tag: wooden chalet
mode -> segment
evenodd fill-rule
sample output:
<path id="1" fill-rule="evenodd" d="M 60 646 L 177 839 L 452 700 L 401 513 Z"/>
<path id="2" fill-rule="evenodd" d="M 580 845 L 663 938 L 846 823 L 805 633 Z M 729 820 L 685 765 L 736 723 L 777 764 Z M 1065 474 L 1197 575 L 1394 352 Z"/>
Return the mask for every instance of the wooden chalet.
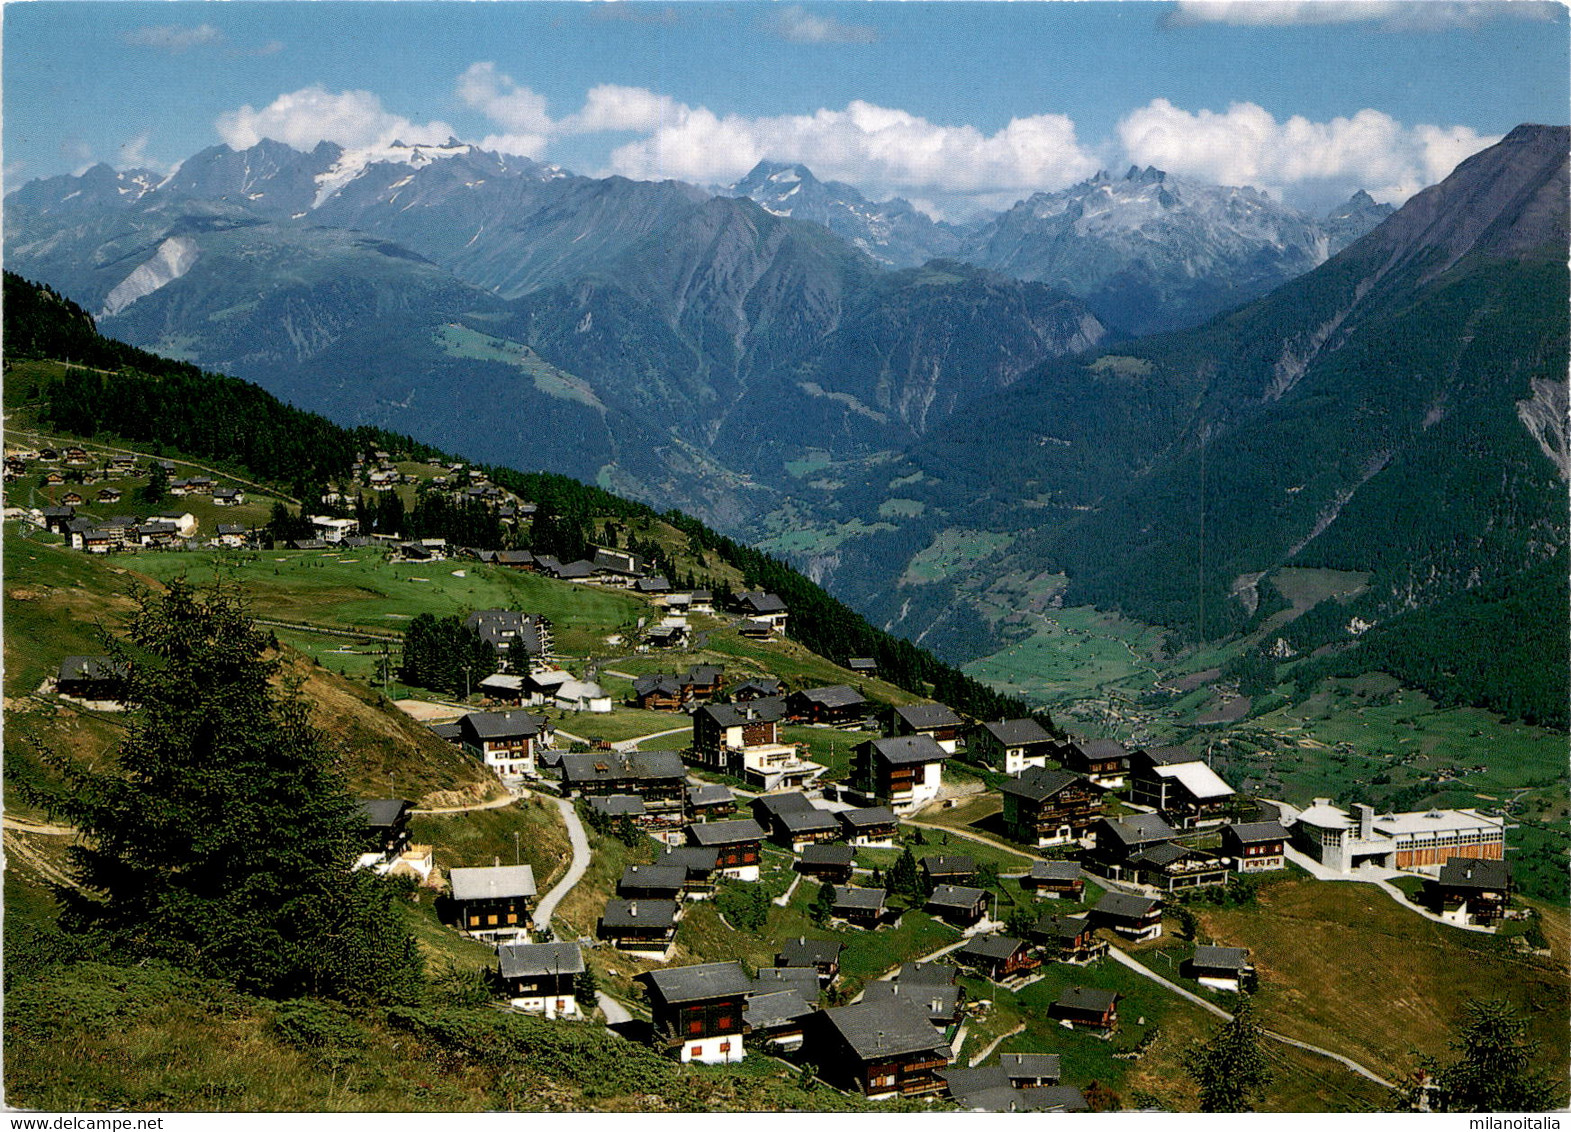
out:
<path id="1" fill-rule="evenodd" d="M 614 820 L 626 817 L 642 827 L 646 827 L 652 824 L 650 811 L 642 798 L 636 795 L 615 794 L 589 796 L 585 801 L 593 812 L 606 818 Z M 677 810 L 676 817 L 679 823 L 681 812 Z"/>
<path id="2" fill-rule="evenodd" d="M 876 804 L 886 805 L 898 813 L 912 811 L 936 799 L 942 785 L 942 764 L 952 756 L 928 735 L 868 739 L 853 749 L 850 777 L 851 788 Z"/>
<path id="3" fill-rule="evenodd" d="M 895 706 L 890 713 L 891 730 L 894 735 L 925 735 L 933 739 L 945 750 L 952 754 L 956 752 L 964 737 L 965 723 L 948 705 L 938 703 Z"/>
<path id="4" fill-rule="evenodd" d="M 1202 985 L 1213 989 L 1234 992 L 1253 991 L 1257 975 L 1249 960 L 1249 950 L 1244 948 L 1204 945 L 1197 945 L 1193 955 L 1181 966 L 1181 974 L 1196 980 Z"/>
<path id="5" fill-rule="evenodd" d="M 877 678 L 879 671 L 879 666 L 877 660 L 871 657 L 850 657 L 846 663 L 846 667 L 857 676 L 868 678 Z"/>
<path id="6" fill-rule="evenodd" d="M 1041 961 L 1032 954 L 1030 945 L 1026 941 L 1002 935 L 979 935 L 971 938 L 956 954 L 957 961 L 978 970 L 987 978 L 997 981 L 1037 968 Z"/>
<path id="7" fill-rule="evenodd" d="M 613 548 L 596 547 L 591 563 L 596 574 L 604 578 L 630 585 L 645 574 L 647 564 L 642 557 L 629 551 Z"/>
<path id="8" fill-rule="evenodd" d="M 1091 922 L 1098 927 L 1105 927 L 1124 938 L 1136 941 L 1156 938 L 1161 935 L 1163 902 L 1160 898 L 1109 891 L 1105 893 L 1090 913 Z"/>
<path id="9" fill-rule="evenodd" d="M 1036 847 L 1067 844 L 1085 837 L 1103 811 L 1103 791 L 1087 778 L 1063 770 L 1029 767 L 1017 777 L 1006 780 L 1000 786 L 1003 802 L 1002 819 L 1006 832 L 1013 840 Z"/>
<path id="10" fill-rule="evenodd" d="M 865 888 L 849 885 L 831 885 L 830 890 L 833 917 L 864 928 L 876 928 L 885 918 L 887 914 L 885 889 L 879 888 Z"/>
<path id="11" fill-rule="evenodd" d="M 746 1001 L 744 1014 L 750 1040 L 755 1046 L 762 1045 L 776 1052 L 787 1053 L 800 1049 L 805 1039 L 805 1030 L 810 1017 L 817 1012 L 816 1006 L 805 1000 L 793 989 L 751 994 Z"/>
<path id="12" fill-rule="evenodd" d="M 729 773 L 740 766 L 747 751 L 780 746 L 778 728 L 785 711 L 778 700 L 731 704 L 705 704 L 693 713 L 693 748 L 695 760 L 701 766 Z"/>
<path id="13" fill-rule="evenodd" d="M 1488 926 L 1498 923 L 1510 903 L 1514 887 L 1509 864 L 1503 860 L 1457 856 L 1449 859 L 1442 865 L 1437 878 L 1426 881 L 1425 892 L 1430 907 L 1443 918 L 1456 923 Z"/>
<path id="14" fill-rule="evenodd" d="M 1205 886 L 1224 885 L 1232 871 L 1232 859 L 1172 842 L 1161 842 L 1143 848 L 1129 858 L 1126 874 L 1132 873 L 1139 883 L 1168 893 Z"/>
<path id="15" fill-rule="evenodd" d="M 686 802 L 686 768 L 676 751 L 599 751 L 583 753 L 565 753 L 561 760 L 562 783 L 565 794 L 586 796 L 631 794 L 642 798 L 651 811 L 674 811 L 680 814 Z"/>
<path id="16" fill-rule="evenodd" d="M 829 986 L 838 978 L 840 967 L 839 958 L 843 945 L 839 941 L 810 939 L 804 936 L 782 941 L 775 960 L 778 967 L 798 967 L 811 968 L 816 971 L 821 988 Z"/>
<path id="17" fill-rule="evenodd" d="M 893 811 L 886 806 L 874 806 L 840 811 L 837 815 L 842 825 L 844 839 L 853 846 L 874 847 L 894 847 L 898 829 L 898 821 Z"/>
<path id="18" fill-rule="evenodd" d="M 921 1007 L 907 998 L 895 997 L 885 1000 L 866 1001 L 822 1012 L 810 1020 L 811 1025 L 804 1046 L 804 1054 L 834 1085 L 875 1098 L 937 1095 L 945 1088 L 941 1073 L 951 1061 L 948 1047 Z"/>
<path id="19" fill-rule="evenodd" d="M 758 969 L 752 983 L 750 994 L 757 995 L 788 991 L 795 993 L 805 1002 L 816 1005 L 820 994 L 820 982 L 816 970 L 804 967 L 763 967 Z"/>
<path id="20" fill-rule="evenodd" d="M 702 784 L 688 787 L 686 794 L 687 808 L 689 815 L 695 818 L 713 819 L 726 817 L 735 813 L 737 808 L 736 799 L 731 790 L 725 786 L 717 784 Z"/>
<path id="21" fill-rule="evenodd" d="M 498 948 L 498 973 L 512 1006 L 529 1013 L 541 1014 L 548 1018 L 576 1018 L 582 1016 L 574 991 L 577 978 L 585 971 L 585 965 L 579 944 L 575 942 L 554 941 L 546 943 L 522 944 L 504 944 Z"/>
<path id="22" fill-rule="evenodd" d="M 716 665 L 694 665 L 680 677 L 680 681 L 690 698 L 706 700 L 716 695 L 721 691 L 724 673 L 724 667 Z"/>
<path id="23" fill-rule="evenodd" d="M 1104 790 L 1121 790 L 1126 785 L 1129 771 L 1129 753 L 1122 743 L 1110 739 L 1074 739 L 1060 745 L 1056 755 L 1063 770 L 1085 776 Z"/>
<path id="24" fill-rule="evenodd" d="M 1285 849 L 1288 833 L 1277 820 L 1226 825 L 1221 829 L 1223 851 L 1232 858 L 1235 871 L 1245 873 L 1282 870 L 1286 867 Z"/>
<path id="25" fill-rule="evenodd" d="M 984 723 L 972 731 L 968 741 L 970 757 L 1006 774 L 1016 775 L 1029 767 L 1043 767 L 1056 750 L 1056 740 L 1036 719 L 1025 718 Z"/>
<path id="26" fill-rule="evenodd" d="M 58 669 L 56 680 L 56 692 L 61 695 L 94 702 L 124 702 L 129 671 L 124 664 L 108 656 L 66 656 Z"/>
<path id="27" fill-rule="evenodd" d="M 687 880 L 686 869 L 675 865 L 633 864 L 625 867 L 617 887 L 617 895 L 629 899 L 677 901 L 681 896 Z"/>
<path id="28" fill-rule="evenodd" d="M 961 1111 L 995 1113 L 1028 1113 L 1089 1112 L 1090 1108 L 1080 1090 L 1055 1084 L 1033 1087 L 1020 1087 L 1012 1084 L 1009 1070 L 1002 1064 L 970 1068 L 952 1067 L 944 1073 L 948 1094 Z M 1058 1055 L 1003 1055 L 1007 1057 L 1051 1057 L 1056 1061 Z"/>
<path id="29" fill-rule="evenodd" d="M 732 609 L 749 621 L 766 624 L 770 633 L 785 633 L 789 611 L 783 600 L 773 593 L 749 591 L 737 594 L 732 603 Z"/>
<path id="30" fill-rule="evenodd" d="M 747 1031 L 745 1008 L 751 984 L 741 966 L 734 962 L 720 962 L 652 971 L 635 977 L 647 987 L 656 1045 L 684 1062 L 725 1063 L 742 1061 L 745 1056 L 743 1036 Z"/>
<path id="31" fill-rule="evenodd" d="M 1055 860 L 1051 861 L 1034 861 L 1028 873 L 1019 879 L 1022 889 L 1041 897 L 1079 901 L 1084 893 L 1084 882 L 1079 864 L 1075 861 Z"/>
<path id="32" fill-rule="evenodd" d="M 786 698 L 787 713 L 793 720 L 811 724 L 849 725 L 862 722 L 866 717 L 871 705 L 857 690 L 847 685 L 835 685 L 792 692 Z"/>
<path id="33" fill-rule="evenodd" d="M 123 492 L 121 489 L 112 487 L 105 487 L 100 489 L 97 496 L 97 502 L 103 504 L 120 502 L 123 497 Z"/>
<path id="34" fill-rule="evenodd" d="M 835 844 L 811 844 L 802 849 L 799 859 L 793 865 L 797 872 L 820 881 L 836 884 L 844 884 L 850 881 L 853 871 L 854 850 L 849 845 L 839 843 Z"/>
<path id="35" fill-rule="evenodd" d="M 794 809 L 781 812 L 776 814 L 771 825 L 771 840 L 785 848 L 797 853 L 813 846 L 821 846 L 840 840 L 843 826 L 834 812 L 813 807 L 804 810 Z"/>
<path id="36" fill-rule="evenodd" d="M 801 791 L 782 791 L 760 794 L 753 799 L 750 807 L 753 818 L 763 827 L 768 828 L 778 815 L 788 812 L 812 812 L 815 808 L 812 801 Z"/>
<path id="37" fill-rule="evenodd" d="M 1085 1028 L 1109 1033 L 1117 1027 L 1117 1001 L 1121 996 L 1116 992 L 1100 988 L 1075 986 L 1065 988 L 1049 1009 L 1049 1016 L 1068 1022 L 1075 1028 Z"/>
<path id="38" fill-rule="evenodd" d="M 684 900 L 704 899 L 714 894 L 714 878 L 718 865 L 719 849 L 688 845 L 690 846 L 668 847 L 657 854 L 654 864 L 660 866 L 677 866 L 683 868 L 686 874 L 682 894 Z"/>
<path id="39" fill-rule="evenodd" d="M 1171 842 L 1178 833 L 1157 814 L 1137 813 L 1118 818 L 1102 818 L 1093 827 L 1094 847 L 1084 856 L 1084 864 L 1101 874 L 1115 880 L 1133 876 L 1132 860 L 1144 850 L 1158 843 Z"/>
<path id="40" fill-rule="evenodd" d="M 981 921 L 987 913 L 988 893 L 983 889 L 944 884 L 939 884 L 933 890 L 924 906 L 924 910 L 956 926 L 969 927 Z"/>
<path id="41" fill-rule="evenodd" d="M 362 846 L 365 851 L 378 853 L 389 859 L 398 856 L 408 845 L 410 838 L 408 827 L 412 804 L 405 799 L 376 799 L 360 801 L 359 809 L 364 818 L 367 830 Z"/>
<path id="42" fill-rule="evenodd" d="M 460 720 L 460 741 L 465 750 L 504 777 L 535 776 L 537 748 L 549 745 L 546 719 L 521 711 L 469 713 Z"/>
<path id="43" fill-rule="evenodd" d="M 1085 964 L 1105 954 L 1109 944 L 1095 936 L 1095 926 L 1087 916 L 1066 916 L 1055 914 L 1043 914 L 1027 933 L 1029 939 L 1041 949 L 1045 957 L 1053 961 L 1074 964 Z"/>
<path id="44" fill-rule="evenodd" d="M 737 819 L 724 821 L 690 824 L 687 828 L 687 842 L 691 845 L 718 850 L 716 870 L 725 876 L 742 881 L 757 881 L 759 877 L 759 860 L 764 831 L 753 819 Z"/>
<path id="45" fill-rule="evenodd" d="M 674 938 L 680 915 L 680 902 L 667 899 L 630 899 L 617 897 L 608 900 L 599 923 L 599 937 L 618 950 L 664 957 Z"/>
<path id="46" fill-rule="evenodd" d="M 1168 746 L 1148 750 L 1138 749 L 1130 755 L 1130 797 L 1134 803 L 1152 807 L 1179 829 L 1218 824 L 1224 820 L 1224 812 L 1235 792 L 1202 759 L 1181 747 Z"/>
<path id="47" fill-rule="evenodd" d="M 638 677 L 633 683 L 633 700 L 641 710 L 679 712 L 686 705 L 688 698 L 687 690 L 677 676 L 669 674 L 653 674 Z"/>
<path id="48" fill-rule="evenodd" d="M 921 861 L 921 873 L 925 888 L 930 891 L 940 884 L 959 885 L 966 885 L 976 878 L 977 867 L 974 859 L 967 855 L 954 854 L 928 856 Z"/>
<path id="49" fill-rule="evenodd" d="M 487 867 L 454 867 L 449 874 L 451 895 L 458 926 L 469 934 L 488 938 L 526 936 L 530 923 L 530 910 L 537 891 L 533 871 L 529 865 L 497 866 Z"/>
<path id="50" fill-rule="evenodd" d="M 728 693 L 729 699 L 734 703 L 744 703 L 760 699 L 773 699 L 782 696 L 782 687 L 779 679 L 754 677 L 735 685 Z"/>

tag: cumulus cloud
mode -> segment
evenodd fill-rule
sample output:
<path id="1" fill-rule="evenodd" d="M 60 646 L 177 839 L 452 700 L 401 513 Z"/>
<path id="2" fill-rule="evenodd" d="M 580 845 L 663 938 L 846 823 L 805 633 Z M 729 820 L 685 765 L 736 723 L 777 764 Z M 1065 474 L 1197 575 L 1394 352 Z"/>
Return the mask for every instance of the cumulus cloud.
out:
<path id="1" fill-rule="evenodd" d="M 1558 5 L 1531 0 L 1323 0 L 1182 0 L 1167 18 L 1170 24 L 1220 23 L 1235 26 L 1285 26 L 1359 23 L 1374 24 L 1391 31 L 1437 31 L 1458 28 L 1474 28 L 1498 18 L 1544 20 L 1552 19 Z"/>
<path id="2" fill-rule="evenodd" d="M 1417 191 L 1446 177 L 1460 160 L 1494 143 L 1499 138 L 1479 135 L 1469 127 L 1406 126 L 1382 112 L 1366 108 L 1350 117 L 1315 123 L 1299 115 L 1280 122 L 1257 104 L 1234 103 L 1222 114 L 1207 110 L 1190 113 L 1160 98 L 1122 118 L 1116 130 L 1130 160 L 1178 174 L 1230 185 L 1252 185 L 1278 194 L 1301 195 L 1319 186 L 1339 192 L 1363 187 L 1379 200 L 1400 203 Z"/>
<path id="3" fill-rule="evenodd" d="M 494 62 L 477 62 L 468 68 L 458 79 L 457 94 L 462 101 L 511 133 L 518 134 L 539 134 L 549 131 L 552 126 L 544 97 L 517 83 L 509 76 L 499 73 Z"/>
<path id="4" fill-rule="evenodd" d="M 669 97 L 645 89 L 604 83 L 588 91 L 582 110 L 558 123 L 558 128 L 563 133 L 615 132 L 620 131 L 651 132 L 685 112 L 685 108 Z"/>
<path id="5" fill-rule="evenodd" d="M 847 24 L 831 16 L 813 15 L 799 5 L 790 5 L 773 14 L 765 23 L 778 36 L 788 42 L 800 44 L 870 44 L 877 41 L 876 32 L 870 27 Z"/>
<path id="6" fill-rule="evenodd" d="M 754 118 L 733 115 L 719 116 L 704 107 L 675 106 L 668 120 L 649 137 L 626 144 L 611 154 L 614 171 L 636 178 L 677 178 L 709 184 L 736 180 L 763 159 L 805 163 L 820 177 L 848 180 L 874 195 L 895 194 L 936 198 L 1002 195 L 1017 200 L 1019 194 L 1065 186 L 1092 174 L 1098 165 L 1079 145 L 1071 119 L 1051 114 L 1015 119 L 990 136 L 971 126 L 943 126 L 904 111 L 855 100 L 842 110 L 821 109 L 812 114 Z"/>
<path id="7" fill-rule="evenodd" d="M 224 40 L 223 33 L 211 25 L 204 23 L 195 27 L 173 25 L 147 26 L 124 32 L 122 38 L 128 45 L 152 48 L 173 53 L 180 53 L 195 47 L 217 44 Z"/>
<path id="8" fill-rule="evenodd" d="M 409 144 L 440 144 L 454 133 L 444 122 L 417 123 L 385 110 L 378 95 L 364 90 L 330 92 L 319 84 L 281 95 L 260 111 L 248 105 L 221 115 L 216 124 L 221 139 L 235 149 L 248 148 L 266 137 L 305 151 L 325 140 L 351 149 L 386 145 L 397 139 Z"/>

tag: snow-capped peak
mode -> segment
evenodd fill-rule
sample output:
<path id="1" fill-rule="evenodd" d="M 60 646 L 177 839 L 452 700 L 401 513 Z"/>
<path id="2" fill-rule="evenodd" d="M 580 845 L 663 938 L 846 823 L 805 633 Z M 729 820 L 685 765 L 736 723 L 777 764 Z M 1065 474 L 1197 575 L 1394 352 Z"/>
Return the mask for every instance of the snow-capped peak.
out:
<path id="1" fill-rule="evenodd" d="M 370 166 L 376 164 L 406 164 L 417 170 L 434 162 L 472 152 L 473 146 L 450 137 L 446 143 L 435 145 L 418 143 L 410 145 L 398 140 L 388 144 L 344 151 L 333 165 L 315 177 L 318 188 L 312 207 L 318 207 L 358 177 Z"/>

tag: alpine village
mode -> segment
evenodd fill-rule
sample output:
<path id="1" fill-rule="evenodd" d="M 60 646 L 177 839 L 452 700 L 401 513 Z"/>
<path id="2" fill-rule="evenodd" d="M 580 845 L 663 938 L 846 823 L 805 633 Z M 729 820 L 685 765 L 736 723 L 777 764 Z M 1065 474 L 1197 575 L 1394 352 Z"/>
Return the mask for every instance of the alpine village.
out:
<path id="1" fill-rule="evenodd" d="M 1467 542 L 1488 578 L 1436 604 L 1410 579 L 1411 619 L 1374 603 L 1397 569 L 1385 558 L 1265 558 L 1197 624 L 1162 619 L 1106 581 L 1166 530 L 1130 471 L 1139 537 L 1096 527 L 1094 564 L 968 513 L 910 543 L 905 575 L 832 597 L 834 548 L 789 542 L 824 529 L 806 502 L 768 538 L 696 503 L 715 468 L 688 450 L 687 474 L 618 482 L 486 461 L 316 404 L 100 333 L 95 297 L 41 247 L 69 198 L 113 171 L 31 183 L 8 197 L 4 321 L 4 1085 L 10 1106 L 51 1111 L 962 1111 L 995 1113 L 1544 1111 L 1565 1104 L 1568 1054 L 1565 726 L 1566 129 L 1526 125 L 1402 207 L 1382 213 L 1323 266 L 1197 328 L 1083 344 L 1025 380 L 1051 392 L 1071 366 L 1118 388 L 1198 355 L 1257 316 L 1277 356 L 1284 316 L 1367 269 L 1339 323 L 1369 370 L 1399 338 L 1456 381 L 1457 302 L 1518 314 L 1485 364 L 1513 375 L 1499 435 L 1512 434 L 1512 491 L 1525 530 L 1530 482 L 1551 485 L 1519 602 L 1502 541 Z M 893 610 L 932 584 L 996 637 L 970 653 Z M 759 401 L 757 426 L 813 475 L 852 478 L 781 402 Z M 1542 593 L 1548 655 L 1488 628 Z M 923 466 L 962 465 L 993 445 L 957 421 Z M 1419 543 L 1373 519 L 1359 498 L 1331 530 L 1373 521 L 1399 556 Z M 244 229 L 244 201 L 203 213 L 229 240 Z M 1459 383 L 1433 401 L 1461 413 L 1485 395 Z M 1430 512 L 1437 547 L 1475 517 Z M 989 458 L 1060 460 L 1039 438 Z M 885 534 L 932 514 L 882 503 Z M 858 466 L 889 479 L 923 475 L 890 456 Z M 1246 428 L 1243 408 L 1213 427 Z"/>

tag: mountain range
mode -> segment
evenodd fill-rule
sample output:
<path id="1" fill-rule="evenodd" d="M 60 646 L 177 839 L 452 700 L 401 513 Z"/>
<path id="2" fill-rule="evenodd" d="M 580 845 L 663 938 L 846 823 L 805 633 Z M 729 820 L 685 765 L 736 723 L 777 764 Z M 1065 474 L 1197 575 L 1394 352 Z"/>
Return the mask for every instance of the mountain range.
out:
<path id="1" fill-rule="evenodd" d="M 963 658 L 1003 639 L 986 590 L 1002 574 L 1068 573 L 1070 594 L 1198 638 L 1243 628 L 1272 605 L 1271 571 L 1315 563 L 1372 575 L 1357 610 L 1299 618 L 1300 647 L 1346 647 L 1345 623 L 1384 625 L 1491 592 L 1565 552 L 1565 129 L 1524 126 L 1394 213 L 1361 193 L 1323 219 L 1308 218 L 1251 189 L 1200 185 L 1149 168 L 1098 177 L 961 226 L 933 220 L 901 200 L 875 203 L 800 166 L 763 165 L 720 194 L 681 183 L 598 179 L 460 144 L 298 151 L 275 142 L 202 151 L 168 177 L 103 168 L 26 184 L 4 200 L 7 264 L 99 313 L 102 330 L 137 345 L 254 380 L 305 408 L 422 437 L 489 461 L 565 472 L 661 506 L 679 506 L 791 557 L 882 622 Z M 909 569 L 963 537 L 972 548 L 934 574 Z"/>

